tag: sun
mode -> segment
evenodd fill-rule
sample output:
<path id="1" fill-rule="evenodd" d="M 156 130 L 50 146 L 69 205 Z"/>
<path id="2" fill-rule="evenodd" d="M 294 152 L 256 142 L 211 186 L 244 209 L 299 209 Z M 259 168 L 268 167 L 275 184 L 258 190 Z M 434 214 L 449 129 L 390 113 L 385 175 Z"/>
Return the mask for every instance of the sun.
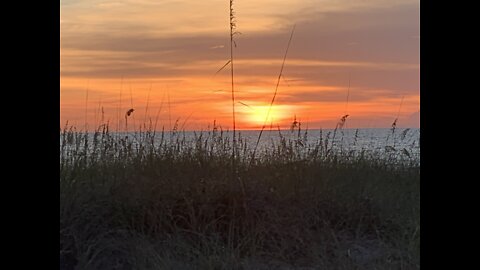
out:
<path id="1" fill-rule="evenodd" d="M 268 125 L 272 123 L 277 124 L 282 121 L 290 117 L 290 110 L 289 106 L 283 105 L 274 105 L 270 107 L 269 105 L 259 105 L 255 106 L 250 106 L 245 112 L 244 110 L 246 123 L 247 122 L 257 126 L 263 126 L 264 123 Z"/>

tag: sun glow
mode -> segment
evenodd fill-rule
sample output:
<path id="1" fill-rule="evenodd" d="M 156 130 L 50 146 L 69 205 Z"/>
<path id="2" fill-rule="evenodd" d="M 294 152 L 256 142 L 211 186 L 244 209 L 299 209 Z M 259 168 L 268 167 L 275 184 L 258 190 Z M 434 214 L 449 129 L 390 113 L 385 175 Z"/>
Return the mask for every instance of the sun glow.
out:
<path id="1" fill-rule="evenodd" d="M 285 105 L 274 105 L 270 107 L 269 105 L 259 105 L 255 106 L 250 106 L 245 108 L 241 111 L 243 121 L 248 125 L 253 125 L 260 128 L 264 124 L 268 125 L 273 124 L 275 125 L 280 124 L 287 119 L 291 118 L 292 109 L 291 106 Z"/>

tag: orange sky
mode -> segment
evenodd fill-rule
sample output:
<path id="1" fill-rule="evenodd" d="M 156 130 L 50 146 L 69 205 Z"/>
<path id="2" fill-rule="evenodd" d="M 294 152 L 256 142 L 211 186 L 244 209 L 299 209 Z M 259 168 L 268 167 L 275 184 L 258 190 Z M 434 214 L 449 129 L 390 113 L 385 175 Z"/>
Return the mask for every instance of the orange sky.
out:
<path id="1" fill-rule="evenodd" d="M 272 98 L 292 26 L 297 24 L 286 61 L 275 102 L 267 122 L 275 126 L 288 127 L 295 117 L 309 128 L 334 128 L 341 116 L 348 113 L 347 128 L 389 127 L 398 114 L 398 127 L 419 127 L 419 0 L 282 0 L 237 0 L 234 6 L 237 18 L 237 31 L 242 33 L 236 37 L 237 46 L 234 51 L 237 129 L 256 129 L 263 125 Z M 161 1 L 145 0 L 104 1 L 96 0 L 62 0 L 61 5 L 61 125 L 71 124 L 83 129 L 86 120 L 89 130 L 108 120 L 112 128 L 125 130 L 125 112 L 133 107 L 135 111 L 128 119 L 128 129 L 138 128 L 141 124 L 151 122 L 169 129 L 178 121 L 179 128 L 190 130 L 204 129 L 214 121 L 225 128 L 232 128 L 232 114 L 230 84 L 230 71 L 227 67 L 215 76 L 215 72 L 223 66 L 230 57 L 228 0 L 206 0 L 202 1 L 168 0 Z"/>

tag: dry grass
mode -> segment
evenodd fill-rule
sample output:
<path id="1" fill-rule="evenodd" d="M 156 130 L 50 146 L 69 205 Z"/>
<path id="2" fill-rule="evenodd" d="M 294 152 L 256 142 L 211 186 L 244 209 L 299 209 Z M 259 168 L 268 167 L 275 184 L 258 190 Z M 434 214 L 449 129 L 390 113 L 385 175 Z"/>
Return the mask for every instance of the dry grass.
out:
<path id="1" fill-rule="evenodd" d="M 328 136 L 313 144 L 306 142 L 305 131 L 299 131 L 293 139 L 282 137 L 279 143 L 258 154 L 255 162 L 251 162 L 251 151 L 246 146 L 237 156 L 237 176 L 245 182 L 247 189 L 243 196 L 240 183 L 230 181 L 230 159 L 233 147 L 230 135 L 217 126 L 208 132 L 196 133 L 194 141 L 189 141 L 182 132 L 161 133 L 153 144 L 153 132 L 140 132 L 134 137 L 116 136 L 108 132 L 108 124 L 93 134 L 78 133 L 73 126 L 62 129 L 60 147 L 60 256 L 63 269 L 419 269 L 419 165 L 415 163 L 392 164 L 386 157 L 336 152 L 324 147 Z M 238 145 L 246 145 L 240 135 Z"/>

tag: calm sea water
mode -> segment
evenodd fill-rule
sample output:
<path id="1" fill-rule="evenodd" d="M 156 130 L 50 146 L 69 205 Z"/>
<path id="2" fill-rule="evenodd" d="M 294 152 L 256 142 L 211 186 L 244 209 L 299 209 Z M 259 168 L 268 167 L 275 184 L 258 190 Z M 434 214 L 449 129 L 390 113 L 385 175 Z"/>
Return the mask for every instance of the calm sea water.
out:
<path id="1" fill-rule="evenodd" d="M 398 157 L 411 159 L 420 161 L 420 129 L 416 128 L 398 128 L 393 131 L 387 128 L 383 129 L 375 129 L 344 129 L 335 131 L 330 129 L 301 131 L 295 130 L 265 130 L 262 135 L 258 148 L 258 152 L 270 149 L 280 144 L 282 137 L 288 142 L 300 141 L 304 149 L 312 148 L 321 143 L 326 144 L 335 151 L 346 152 L 365 152 L 380 156 L 393 153 L 398 153 Z M 213 136 L 212 131 L 189 131 L 173 132 L 165 131 L 162 139 L 161 132 L 157 132 L 154 144 L 159 145 L 163 143 L 167 144 L 179 140 L 186 146 L 194 144 L 200 136 L 204 142 L 207 138 L 210 142 Z M 260 131 L 238 131 L 237 137 L 249 151 L 254 149 Z M 129 137 L 134 143 L 142 140 L 141 133 L 110 133 L 114 136 L 118 136 L 122 138 Z M 221 136 L 225 139 L 232 139 L 233 132 L 223 131 Z M 216 130 L 216 136 L 220 135 L 221 130 Z"/>

